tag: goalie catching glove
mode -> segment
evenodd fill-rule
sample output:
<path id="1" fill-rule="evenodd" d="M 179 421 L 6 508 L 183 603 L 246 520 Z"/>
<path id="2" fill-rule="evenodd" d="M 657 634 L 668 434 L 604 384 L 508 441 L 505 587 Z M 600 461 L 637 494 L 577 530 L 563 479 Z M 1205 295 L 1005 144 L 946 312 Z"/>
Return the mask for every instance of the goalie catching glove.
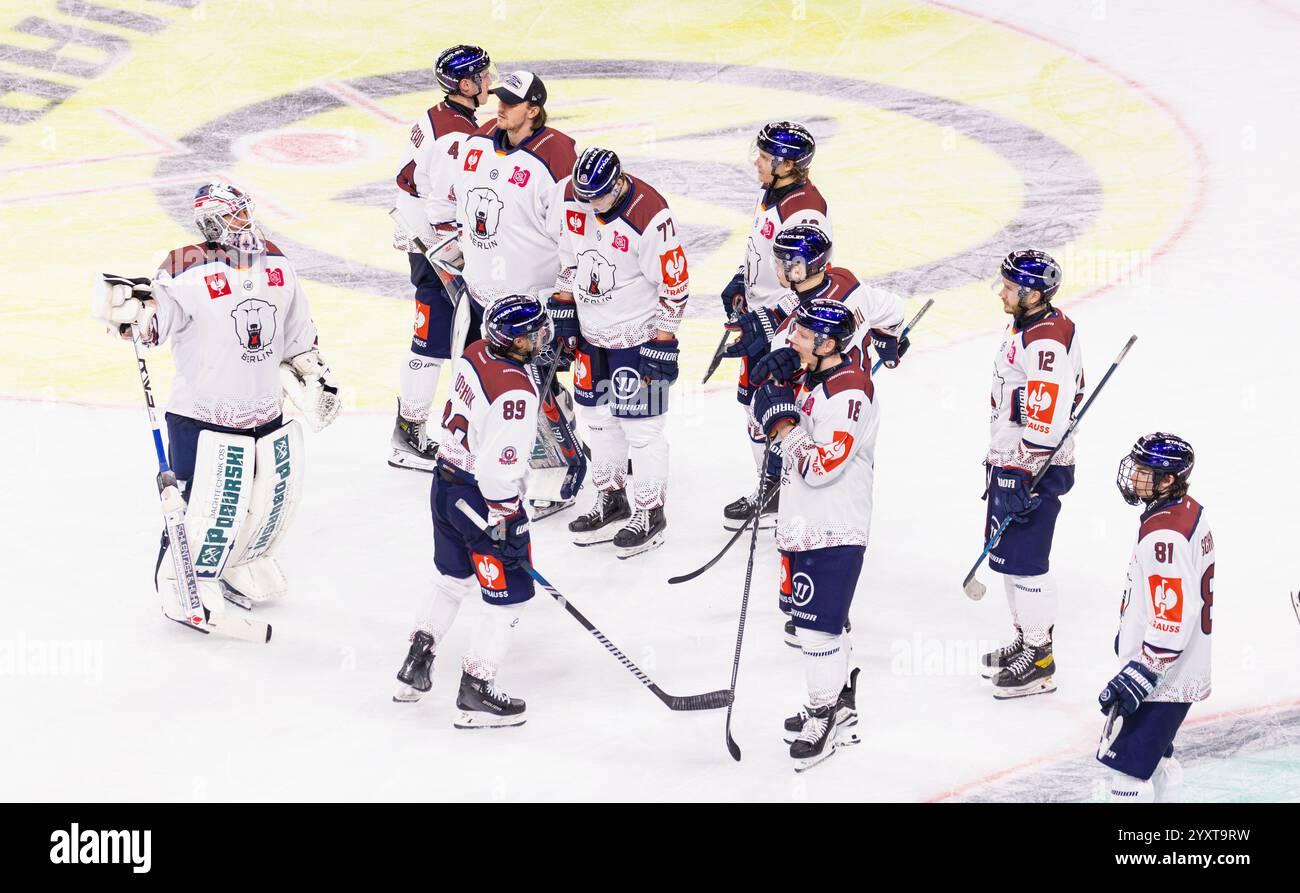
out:
<path id="1" fill-rule="evenodd" d="M 92 295 L 91 313 L 93 317 L 105 323 L 109 334 L 127 340 L 132 340 L 132 326 L 137 328 L 143 341 L 151 344 L 156 342 L 155 318 L 156 304 L 152 297 L 152 280 L 146 277 L 134 278 L 105 273 L 96 279 Z"/>
<path id="2" fill-rule="evenodd" d="M 307 424 L 315 432 L 320 432 L 335 419 L 342 407 L 339 389 L 328 367 L 324 365 L 317 350 L 313 349 L 294 357 L 280 365 L 282 383 L 287 396 L 302 413 Z"/>

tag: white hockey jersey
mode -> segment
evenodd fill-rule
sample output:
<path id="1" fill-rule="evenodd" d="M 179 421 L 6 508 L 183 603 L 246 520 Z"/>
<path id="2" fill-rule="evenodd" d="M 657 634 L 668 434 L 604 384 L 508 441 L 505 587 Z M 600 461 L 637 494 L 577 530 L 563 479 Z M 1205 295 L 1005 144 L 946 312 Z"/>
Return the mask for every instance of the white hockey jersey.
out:
<path id="1" fill-rule="evenodd" d="M 1128 571 L 1127 585 L 1121 605 L 1117 652 L 1122 665 L 1136 659 L 1159 675 L 1159 683 L 1147 701 L 1191 702 L 1206 699 L 1211 689 L 1211 640 L 1215 561 L 1213 538 L 1201 506 L 1188 495 L 1177 501 L 1144 513 Z"/>
<path id="2" fill-rule="evenodd" d="M 482 307 L 504 294 L 528 294 L 545 297 L 551 293 L 559 270 L 558 248 L 564 183 L 571 175 L 576 158 L 573 139 L 549 127 L 540 128 L 516 147 L 506 147 L 505 136 L 494 121 L 467 137 L 461 146 L 460 165 L 455 174 L 456 218 L 461 227 L 460 246 L 464 256 L 463 276 L 471 294 Z"/>
<path id="3" fill-rule="evenodd" d="M 846 545 L 867 545 L 871 517 L 875 443 L 880 422 L 870 372 L 849 359 L 810 388 L 801 387 L 796 397 L 801 422 L 784 435 L 781 446 L 783 460 L 776 540 L 778 548 L 790 551 L 804 551 Z"/>
<path id="4" fill-rule="evenodd" d="M 856 365 L 869 370 L 871 361 L 868 349 L 871 342 L 870 329 L 879 329 L 893 335 L 900 335 L 904 324 L 904 312 L 903 301 L 898 295 L 883 289 L 863 285 L 852 272 L 844 268 L 828 266 L 825 278 L 815 289 L 800 293 L 789 293 L 790 299 L 782 301 L 782 310 L 790 314 L 800 302 L 816 299 L 840 300 L 853 309 L 857 327 L 855 338 L 857 342 L 846 354 Z M 793 320 L 789 317 L 779 328 L 771 345 L 772 350 L 788 345 L 788 335 Z"/>
<path id="5" fill-rule="evenodd" d="M 796 224 L 810 224 L 818 226 L 833 240 L 833 232 L 825 199 L 810 181 L 786 186 L 776 190 L 763 188 L 756 201 L 753 226 L 746 243 L 745 259 L 741 267 L 744 277 L 748 310 L 771 307 L 791 294 L 790 290 L 779 283 L 773 264 L 772 245 L 776 235 L 784 226 Z"/>
<path id="6" fill-rule="evenodd" d="M 452 188 L 454 178 L 460 166 L 461 145 L 466 136 L 478 128 L 473 111 L 445 100 L 427 110 L 413 123 L 402 164 L 396 177 L 398 207 L 404 211 L 404 219 L 428 223 L 418 234 L 428 247 L 435 246 L 433 226 L 454 221 L 456 208 Z M 395 241 L 396 247 L 413 252 L 417 250 L 414 246 L 405 244 L 404 230 Z"/>
<path id="7" fill-rule="evenodd" d="M 176 371 L 167 411 L 220 426 L 245 429 L 267 424 L 282 413 L 283 400 L 279 363 L 315 347 L 317 336 L 304 292 L 292 266 L 274 244 L 267 241 L 265 253 L 248 255 L 217 248 L 210 243 L 191 245 L 171 252 L 153 278 L 153 296 L 157 305 L 155 345 L 170 340 Z"/>
<path id="8" fill-rule="evenodd" d="M 555 284 L 558 291 L 572 290 L 581 331 L 587 341 L 602 348 L 628 348 L 650 341 L 657 329 L 676 333 L 688 300 L 689 280 L 686 253 L 671 212 L 662 196 L 645 182 L 627 174 L 627 194 L 609 217 L 597 214 L 590 205 L 576 200 L 569 180 L 564 189 L 564 219 L 559 252 L 561 268 L 568 272 Z"/>
<path id="9" fill-rule="evenodd" d="M 985 460 L 989 465 L 1022 467 L 1036 473 L 1041 466 L 1044 454 L 1061 442 L 1075 412 L 1084 399 L 1085 386 L 1081 345 L 1074 324 L 1060 310 L 1054 309 L 1021 329 L 1009 323 L 995 358 L 991 395 L 991 443 Z M 1074 445 L 1072 435 L 1052 460 L 1053 465 L 1074 465 Z M 1012 410 L 1019 399 L 1022 412 L 1022 424 L 1012 421 Z M 1023 389 L 1023 398 L 1017 398 L 1018 389 Z"/>
<path id="10" fill-rule="evenodd" d="M 534 444 L 539 403 L 536 388 L 522 364 L 493 355 L 483 339 L 468 346 L 455 365 L 448 400 L 444 408 L 438 460 L 453 467 L 474 480 L 489 506 L 491 524 L 519 509 L 525 476 Z"/>

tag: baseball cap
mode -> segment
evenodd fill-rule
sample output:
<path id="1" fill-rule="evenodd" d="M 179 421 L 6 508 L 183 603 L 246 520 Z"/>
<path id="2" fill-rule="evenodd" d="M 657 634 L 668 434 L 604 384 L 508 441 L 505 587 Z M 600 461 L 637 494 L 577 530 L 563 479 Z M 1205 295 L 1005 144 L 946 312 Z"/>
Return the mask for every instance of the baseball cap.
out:
<path id="1" fill-rule="evenodd" d="M 501 79 L 499 85 L 488 91 L 508 103 L 513 104 L 528 102 L 543 106 L 547 97 L 547 91 L 541 79 L 531 72 L 520 70 L 504 75 Z"/>

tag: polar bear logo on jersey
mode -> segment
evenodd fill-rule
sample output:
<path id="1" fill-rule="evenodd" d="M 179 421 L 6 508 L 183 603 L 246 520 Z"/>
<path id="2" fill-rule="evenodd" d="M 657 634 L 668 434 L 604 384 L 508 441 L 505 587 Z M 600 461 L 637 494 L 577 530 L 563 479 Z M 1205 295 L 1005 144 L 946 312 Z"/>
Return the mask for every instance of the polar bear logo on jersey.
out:
<path id="1" fill-rule="evenodd" d="M 276 330 L 276 319 L 277 307 L 261 299 L 246 299 L 235 306 L 230 315 L 234 320 L 236 335 L 244 349 L 251 352 L 260 352 L 272 343 Z"/>
<path id="2" fill-rule="evenodd" d="M 487 187 L 478 187 L 468 191 L 466 195 L 466 214 L 471 233 L 476 237 L 486 239 L 495 235 L 499 226 L 500 217 L 504 204 L 494 191 Z"/>
<path id="3" fill-rule="evenodd" d="M 579 291 L 585 299 L 597 303 L 603 303 L 611 299 L 615 284 L 615 269 L 613 264 L 601 256 L 596 249 L 588 249 L 577 255 L 577 269 L 574 277 Z"/>
<path id="4" fill-rule="evenodd" d="M 752 234 L 747 240 L 745 281 L 747 286 L 752 287 L 756 284 L 760 273 L 760 256 L 755 244 Z"/>

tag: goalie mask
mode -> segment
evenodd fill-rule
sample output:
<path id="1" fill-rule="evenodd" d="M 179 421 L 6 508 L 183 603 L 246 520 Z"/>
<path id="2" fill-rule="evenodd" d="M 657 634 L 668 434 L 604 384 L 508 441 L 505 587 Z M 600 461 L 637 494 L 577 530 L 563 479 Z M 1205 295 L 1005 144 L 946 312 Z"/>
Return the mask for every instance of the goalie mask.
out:
<path id="1" fill-rule="evenodd" d="M 265 250 L 265 236 L 253 216 L 255 207 L 252 198 L 237 187 L 227 183 L 213 182 L 199 187 L 194 198 L 194 214 L 197 227 L 206 240 L 227 248 L 246 253 L 259 253 Z"/>

